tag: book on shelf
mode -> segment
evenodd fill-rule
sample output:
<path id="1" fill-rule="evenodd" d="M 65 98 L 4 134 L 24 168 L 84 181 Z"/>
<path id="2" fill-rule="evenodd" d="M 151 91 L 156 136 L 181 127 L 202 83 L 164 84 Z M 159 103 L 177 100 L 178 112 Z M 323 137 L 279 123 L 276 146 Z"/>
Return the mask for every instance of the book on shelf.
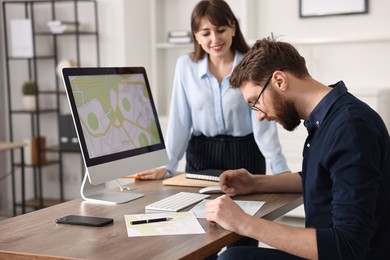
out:
<path id="1" fill-rule="evenodd" d="M 186 30 L 180 31 L 182 30 L 175 30 L 177 31 L 173 30 L 175 31 L 169 31 L 168 33 L 168 37 L 191 37 L 191 32 L 189 31 L 184 31 Z"/>
<path id="2" fill-rule="evenodd" d="M 188 37 L 169 37 L 168 40 L 169 43 L 176 43 L 174 44 L 183 43 L 190 43 L 192 42 L 192 38 Z"/>
<path id="3" fill-rule="evenodd" d="M 45 164 L 49 161 L 47 161 L 46 153 L 45 148 L 46 150 L 46 138 L 41 136 L 42 137 L 31 137 L 31 139 L 25 139 L 24 141 L 25 145 L 24 150 L 24 162 L 28 165 L 36 166 L 40 164 Z"/>
<path id="4" fill-rule="evenodd" d="M 206 169 L 208 170 L 204 170 L 191 173 L 185 173 L 185 177 L 191 179 L 205 180 L 219 182 L 219 178 L 220 174 L 225 170 L 213 169 Z"/>
<path id="5" fill-rule="evenodd" d="M 190 31 L 169 31 L 168 34 L 168 42 L 177 44 L 178 43 L 191 43 L 192 41 L 192 36 Z"/>
<path id="6" fill-rule="evenodd" d="M 56 20 L 52 20 L 48 22 L 47 21 L 47 26 L 48 26 L 52 34 L 59 34 L 67 32 L 74 32 L 78 29 L 80 31 L 82 30 L 82 26 L 81 28 L 80 23 L 78 23 L 71 21 L 72 22 Z"/>

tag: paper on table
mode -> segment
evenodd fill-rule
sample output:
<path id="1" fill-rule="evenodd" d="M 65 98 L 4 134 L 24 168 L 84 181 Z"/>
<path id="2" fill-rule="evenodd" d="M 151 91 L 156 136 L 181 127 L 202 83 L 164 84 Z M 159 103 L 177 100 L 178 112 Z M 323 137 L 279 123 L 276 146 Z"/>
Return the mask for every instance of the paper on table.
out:
<path id="1" fill-rule="evenodd" d="M 127 231 L 129 237 L 150 236 L 170 235 L 193 234 L 200 234 L 205 233 L 203 228 L 192 212 L 165 212 L 161 213 L 153 213 L 124 215 L 125 219 Z M 130 223 L 131 221 L 148 219 L 153 219 L 156 218 L 173 218 L 172 220 L 160 222 L 149 223 L 145 224 L 131 225 Z"/>
<path id="2" fill-rule="evenodd" d="M 248 214 L 252 215 L 252 216 L 262 207 L 265 202 L 263 201 L 252 201 L 234 200 L 241 208 L 243 210 Z M 205 209 L 206 203 L 211 200 L 203 200 L 193 207 L 189 212 L 193 212 L 197 219 L 198 218 L 205 218 Z"/>

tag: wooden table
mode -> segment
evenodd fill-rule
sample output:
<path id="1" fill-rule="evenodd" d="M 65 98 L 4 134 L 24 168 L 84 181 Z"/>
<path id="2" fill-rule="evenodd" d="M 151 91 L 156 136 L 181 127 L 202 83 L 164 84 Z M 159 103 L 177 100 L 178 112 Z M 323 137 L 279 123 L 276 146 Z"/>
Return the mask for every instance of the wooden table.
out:
<path id="1" fill-rule="evenodd" d="M 153 181 L 137 181 L 132 185 L 137 191 L 146 195 L 141 198 L 121 205 L 110 205 L 96 204 L 78 199 L 9 219 L 0 222 L 0 259 L 11 257 L 18 259 L 49 259 L 54 255 L 59 259 L 75 258 L 83 259 L 201 259 L 219 250 L 240 238 L 237 234 L 225 230 L 217 225 L 209 223 L 206 219 L 198 219 L 206 232 L 205 234 L 143 237 L 128 238 L 123 215 L 128 214 L 144 213 L 144 206 L 163 198 L 181 191 L 197 192 L 199 188 L 191 187 L 163 186 L 160 180 Z M 266 202 L 255 215 L 266 219 L 273 220 L 302 204 L 302 194 L 260 194 L 247 196 L 238 196 L 234 199 L 249 200 L 261 200 Z M 114 218 L 114 224 L 99 228 L 56 224 L 54 219 L 69 214 L 78 214 Z M 212 194 L 212 198 L 218 196 Z"/>
<path id="2" fill-rule="evenodd" d="M 20 149 L 21 180 L 22 185 L 21 190 L 21 195 L 22 213 L 25 213 L 25 173 L 24 168 L 25 170 L 24 159 L 24 151 L 23 149 L 25 145 L 24 143 L 6 142 L 0 142 L 0 152 L 2 152 L 11 151 L 15 149 Z M 14 163 L 12 159 L 11 161 L 11 167 L 12 189 L 12 197 L 13 211 L 13 215 L 16 216 L 16 197 L 15 176 L 15 172 Z"/>

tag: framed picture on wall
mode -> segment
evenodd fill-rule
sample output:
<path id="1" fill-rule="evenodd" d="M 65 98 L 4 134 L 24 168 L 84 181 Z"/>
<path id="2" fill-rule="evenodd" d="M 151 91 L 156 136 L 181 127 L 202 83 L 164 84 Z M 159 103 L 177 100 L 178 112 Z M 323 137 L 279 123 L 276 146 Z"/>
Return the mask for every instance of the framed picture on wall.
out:
<path id="1" fill-rule="evenodd" d="M 360 14 L 368 13 L 368 0 L 300 0 L 299 2 L 300 18 L 313 17 L 318 17 L 339 15 Z"/>

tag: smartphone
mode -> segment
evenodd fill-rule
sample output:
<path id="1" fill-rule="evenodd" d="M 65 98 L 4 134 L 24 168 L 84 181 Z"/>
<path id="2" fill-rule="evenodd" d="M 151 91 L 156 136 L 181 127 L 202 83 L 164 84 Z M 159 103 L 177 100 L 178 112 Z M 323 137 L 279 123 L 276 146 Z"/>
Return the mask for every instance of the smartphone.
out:
<path id="1" fill-rule="evenodd" d="M 68 216 L 61 217 L 55 220 L 56 223 L 61 224 L 68 224 L 79 225 L 90 226 L 99 227 L 107 225 L 113 223 L 113 219 L 111 218 L 95 217 L 91 216 L 71 215 L 66 215 Z"/>

